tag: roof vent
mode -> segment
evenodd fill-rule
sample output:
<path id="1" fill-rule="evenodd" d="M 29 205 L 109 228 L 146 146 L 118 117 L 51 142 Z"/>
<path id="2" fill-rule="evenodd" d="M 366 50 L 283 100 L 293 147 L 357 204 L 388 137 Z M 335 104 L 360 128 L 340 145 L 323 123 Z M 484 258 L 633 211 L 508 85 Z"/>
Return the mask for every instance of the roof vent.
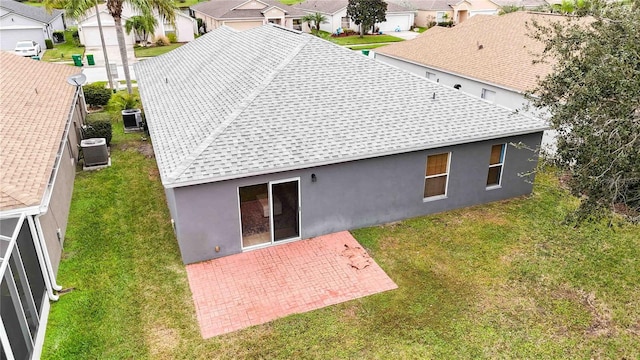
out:
<path id="1" fill-rule="evenodd" d="M 106 139 L 104 138 L 89 138 L 81 141 L 81 146 L 84 159 L 84 163 L 85 167 L 99 166 L 103 165 L 107 165 L 109 161 L 109 155 L 107 150 Z"/>
<path id="2" fill-rule="evenodd" d="M 478 42 L 477 41 L 477 46 L 478 50 L 480 50 L 484 48 L 483 44 L 481 44 Z"/>

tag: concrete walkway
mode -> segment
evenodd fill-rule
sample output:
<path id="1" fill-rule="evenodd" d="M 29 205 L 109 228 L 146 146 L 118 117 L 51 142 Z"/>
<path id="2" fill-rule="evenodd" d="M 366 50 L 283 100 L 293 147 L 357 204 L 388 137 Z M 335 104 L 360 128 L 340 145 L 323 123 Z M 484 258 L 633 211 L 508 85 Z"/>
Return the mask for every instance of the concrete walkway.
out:
<path id="1" fill-rule="evenodd" d="M 101 47 L 90 47 L 85 49 L 85 56 L 83 59 L 83 64 L 84 64 L 82 72 L 87 76 L 87 83 L 91 83 L 99 81 L 108 81 L 104 53 Z M 124 69 L 122 65 L 122 60 L 118 46 L 106 46 L 108 61 L 112 64 L 116 64 L 117 72 L 115 75 L 116 80 L 125 80 Z M 135 55 L 132 47 L 127 47 L 127 58 L 129 63 L 129 67 L 132 81 L 136 79 L 133 69 L 133 64 L 137 62 L 138 60 Z M 95 65 L 88 65 L 86 55 L 93 54 Z M 127 87 L 121 84 L 120 88 Z"/>
<path id="2" fill-rule="evenodd" d="M 208 338 L 264 323 L 292 314 L 305 312 L 393 289 L 398 287 L 361 247 L 348 231 L 337 233 L 256 250 L 190 265 L 186 267 L 202 337 Z M 359 270 L 352 265 L 367 265 Z"/>

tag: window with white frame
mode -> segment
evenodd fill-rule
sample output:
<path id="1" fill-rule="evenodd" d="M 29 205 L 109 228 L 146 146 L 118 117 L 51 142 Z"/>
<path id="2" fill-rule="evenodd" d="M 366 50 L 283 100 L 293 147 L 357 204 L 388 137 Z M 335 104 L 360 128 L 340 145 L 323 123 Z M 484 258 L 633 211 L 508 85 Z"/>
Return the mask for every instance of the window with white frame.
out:
<path id="1" fill-rule="evenodd" d="M 496 95 L 495 91 L 489 90 L 484 88 L 482 89 L 481 98 L 486 100 L 487 101 L 492 103 L 495 101 L 495 97 Z"/>
<path id="2" fill-rule="evenodd" d="M 341 27 L 344 29 L 349 29 L 350 27 L 350 17 L 346 16 L 341 18 Z"/>
<path id="3" fill-rule="evenodd" d="M 428 155 L 426 163 L 424 195 L 424 199 L 446 196 L 447 191 L 449 167 L 450 153 L 441 153 L 443 154 Z"/>
<path id="4" fill-rule="evenodd" d="M 493 145 L 491 149 L 488 174 L 487 181 L 487 187 L 497 187 L 501 185 L 501 180 L 503 169 L 505 155 L 506 149 L 506 144 L 499 144 L 497 145 Z"/>
<path id="5" fill-rule="evenodd" d="M 440 11 L 436 12 L 436 23 L 440 23 L 445 22 L 445 13 L 447 13 L 443 11 Z"/>
<path id="6" fill-rule="evenodd" d="M 429 80 L 436 82 L 436 74 L 428 71 L 426 73 L 426 78 Z"/>

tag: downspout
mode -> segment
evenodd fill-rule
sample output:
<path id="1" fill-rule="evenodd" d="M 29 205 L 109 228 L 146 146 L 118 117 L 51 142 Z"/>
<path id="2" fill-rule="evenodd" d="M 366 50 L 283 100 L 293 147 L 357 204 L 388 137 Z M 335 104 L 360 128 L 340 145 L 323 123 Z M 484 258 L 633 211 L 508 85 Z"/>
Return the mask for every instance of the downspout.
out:
<path id="1" fill-rule="evenodd" d="M 45 264 L 48 259 L 48 254 L 43 254 L 40 246 L 41 244 L 40 237 L 36 229 L 32 216 L 27 216 L 27 219 L 33 239 L 34 235 L 39 239 L 34 242 L 35 248 L 43 276 L 45 282 L 45 286 L 48 298 L 52 301 L 58 301 L 59 297 L 53 293 L 53 285 L 50 280 L 48 272 Z"/>
<path id="2" fill-rule="evenodd" d="M 47 213 L 54 186 L 62 158 L 66 146 L 71 125 L 76 106 L 80 97 L 79 95 L 82 90 L 81 86 L 77 86 L 75 91 L 73 104 L 70 110 L 60 146 L 59 147 L 54 166 L 54 170 L 46 190 L 43 201 L 38 213 L 34 216 L 33 220 L 35 229 L 33 229 L 38 239 L 37 243 L 39 246 L 39 255 L 43 255 L 44 260 L 44 264 L 43 268 L 46 269 L 47 280 L 52 289 L 58 291 L 62 290 L 62 286 L 57 284 L 54 271 L 51 263 L 42 228 L 41 223 L 39 218 L 43 215 Z M 58 296 L 50 294 L 50 299 L 57 302 Z M 35 247 L 38 251 L 38 246 Z M 56 299 L 52 298 L 53 295 Z"/>

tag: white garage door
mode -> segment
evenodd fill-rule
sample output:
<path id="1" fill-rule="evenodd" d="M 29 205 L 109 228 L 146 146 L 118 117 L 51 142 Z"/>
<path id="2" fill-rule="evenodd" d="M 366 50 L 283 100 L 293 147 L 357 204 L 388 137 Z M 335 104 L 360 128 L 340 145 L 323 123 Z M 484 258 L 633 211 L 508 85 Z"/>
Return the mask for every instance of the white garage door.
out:
<path id="1" fill-rule="evenodd" d="M 46 49 L 44 40 L 43 29 L 2 29 L 0 32 L 1 50 L 10 51 L 14 51 L 17 41 L 28 40 L 32 40 L 40 43 L 42 49 Z"/>
<path id="2" fill-rule="evenodd" d="M 412 24 L 410 20 L 411 16 L 409 15 L 392 15 L 386 14 L 386 22 L 377 25 L 380 29 L 382 31 L 386 33 L 393 32 L 398 26 L 401 31 L 405 31 L 409 30 Z"/>
<path id="3" fill-rule="evenodd" d="M 85 47 L 101 47 L 101 43 L 99 31 L 98 27 L 83 27 L 81 31 L 82 31 L 81 39 L 83 39 Z M 118 45 L 116 32 L 114 26 L 106 26 L 108 27 L 103 27 L 103 31 L 105 40 L 105 45 L 109 46 L 113 46 Z M 133 32 L 128 36 L 125 31 L 124 35 L 126 44 L 133 45 Z"/>
<path id="4" fill-rule="evenodd" d="M 240 31 L 246 30 L 262 26 L 264 22 L 260 21 L 247 21 L 237 22 L 227 21 L 229 22 L 224 22 L 224 25 L 228 26 Z"/>

